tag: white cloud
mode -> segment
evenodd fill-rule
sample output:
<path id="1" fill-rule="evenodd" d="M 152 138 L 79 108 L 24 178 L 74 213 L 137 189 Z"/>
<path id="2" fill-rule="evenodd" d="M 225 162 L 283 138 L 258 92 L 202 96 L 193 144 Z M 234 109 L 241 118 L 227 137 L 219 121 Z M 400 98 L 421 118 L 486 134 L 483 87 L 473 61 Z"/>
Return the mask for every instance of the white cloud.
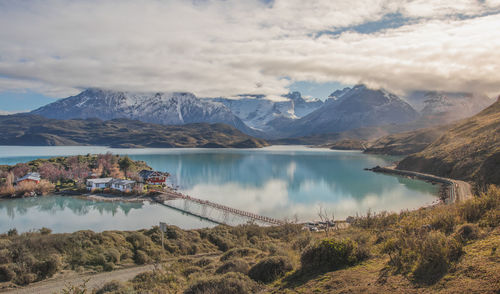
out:
<path id="1" fill-rule="evenodd" d="M 270 6 L 258 1 L 156 1 L 109 0 L 67 1 L 60 0 L 34 1 L 7 1 L 0 4 L 0 91 L 25 88 L 61 96 L 74 94 L 77 88 L 96 87 L 137 91 L 190 91 L 200 96 L 232 96 L 243 93 L 259 93 L 277 96 L 286 92 L 286 87 L 293 80 L 338 81 L 348 84 L 363 82 L 376 87 L 381 86 L 400 92 L 413 89 L 500 92 L 499 59 L 500 34 L 497 29 L 500 22 L 499 1 L 426 1 L 422 0 L 410 1 L 378 0 L 328 1 L 275 0 Z M 379 20 L 389 13 L 397 13 L 415 20 L 405 26 L 369 34 L 346 32 L 340 35 L 324 34 L 317 38 L 318 32 L 329 31 Z"/>

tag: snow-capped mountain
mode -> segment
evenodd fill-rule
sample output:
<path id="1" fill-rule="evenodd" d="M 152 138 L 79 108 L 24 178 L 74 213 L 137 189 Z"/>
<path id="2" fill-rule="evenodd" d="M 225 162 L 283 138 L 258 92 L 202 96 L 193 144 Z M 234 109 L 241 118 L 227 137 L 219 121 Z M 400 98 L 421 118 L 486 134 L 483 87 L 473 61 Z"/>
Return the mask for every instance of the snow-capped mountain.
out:
<path id="1" fill-rule="evenodd" d="M 300 119 L 293 121 L 278 120 L 270 123 L 285 136 L 300 136 L 325 133 L 340 132 L 361 127 L 377 126 L 394 123 L 401 123 L 413 121 L 419 117 L 418 112 L 407 103 L 395 95 L 384 90 L 372 90 L 363 85 L 358 85 L 354 87 L 336 91 L 330 95 L 327 101 L 323 106 Z"/>
<path id="2" fill-rule="evenodd" d="M 438 115 L 442 117 L 446 117 L 450 120 L 456 120 L 472 116 L 476 114 L 494 102 L 484 95 L 473 93 L 461 93 L 439 92 L 415 92 L 408 96 L 408 101 L 415 106 L 416 109 L 420 111 L 421 114 L 425 116 Z"/>
<path id="3" fill-rule="evenodd" d="M 105 120 L 120 118 L 126 118 L 151 123 L 156 123 L 168 125 L 177 125 L 202 122 L 213 123 L 224 123 L 235 127 L 248 134 L 255 134 L 254 130 L 246 126 L 244 122 L 231 112 L 231 110 L 221 103 L 200 99 L 189 93 L 136 93 L 104 90 L 100 89 L 88 89 L 77 95 L 62 99 L 35 110 L 31 112 L 48 118 L 62 119 L 81 118 L 97 118 Z"/>
<path id="4" fill-rule="evenodd" d="M 268 123 L 273 120 L 279 118 L 283 118 L 295 120 L 300 118 L 308 114 L 322 106 L 323 102 L 318 99 L 304 99 L 299 92 L 292 92 L 282 97 L 283 99 L 279 101 L 273 101 L 262 95 L 241 95 L 237 99 L 221 98 L 207 98 L 210 100 L 222 103 L 226 106 L 247 125 L 255 129 L 266 132 L 273 132 L 272 128 Z"/>

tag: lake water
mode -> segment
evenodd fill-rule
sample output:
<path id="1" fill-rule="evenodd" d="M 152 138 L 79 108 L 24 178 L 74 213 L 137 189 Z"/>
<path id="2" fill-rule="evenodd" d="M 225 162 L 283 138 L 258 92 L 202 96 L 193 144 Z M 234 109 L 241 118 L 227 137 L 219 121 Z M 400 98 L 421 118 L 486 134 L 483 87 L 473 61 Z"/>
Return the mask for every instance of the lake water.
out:
<path id="1" fill-rule="evenodd" d="M 318 219 L 317 212 L 320 206 L 334 213 L 336 219 L 343 219 L 349 215 L 364 214 L 370 209 L 374 211 L 399 211 L 403 209 L 413 209 L 434 202 L 439 187 L 420 181 L 375 173 L 363 170 L 367 167 L 390 164 L 396 157 L 369 155 L 354 151 L 336 151 L 295 146 L 275 146 L 259 149 L 115 149 L 103 147 L 22 147 L 0 146 L 0 164 L 13 164 L 40 158 L 56 156 L 111 152 L 115 154 L 128 154 L 132 159 L 143 160 L 155 169 L 171 173 L 170 184 L 178 186 L 180 191 L 192 196 L 263 215 L 278 218 L 298 219 L 302 221 Z M 98 231 L 115 229 L 120 230 L 147 228 L 162 221 L 185 228 L 197 228 L 215 225 L 209 222 L 157 204 L 143 203 L 116 203 L 98 202 L 77 198 L 54 196 L 0 201 L 0 233 L 14 227 L 21 231 L 48 227 L 57 232 L 70 232 L 83 229 Z"/>

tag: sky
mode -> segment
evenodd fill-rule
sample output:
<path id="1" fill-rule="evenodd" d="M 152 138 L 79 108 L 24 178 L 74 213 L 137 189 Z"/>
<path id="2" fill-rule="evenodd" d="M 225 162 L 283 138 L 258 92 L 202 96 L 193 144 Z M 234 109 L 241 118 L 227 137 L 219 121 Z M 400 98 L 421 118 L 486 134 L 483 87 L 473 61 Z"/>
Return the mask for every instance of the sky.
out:
<path id="1" fill-rule="evenodd" d="M 272 1 L 254 0 L 145 0 L 141 1 L 123 0 L 0 0 L 0 112 L 29 110 L 63 97 L 74 95 L 86 88 L 93 87 L 124 91 L 151 92 L 188 91 L 200 97 L 234 97 L 240 94 L 264 94 L 271 98 L 298 90 L 306 96 L 324 99 L 336 89 L 361 83 L 373 88 L 384 88 L 401 96 L 414 90 L 428 90 L 484 93 L 492 97 L 500 93 L 500 0 L 276 0 Z"/>

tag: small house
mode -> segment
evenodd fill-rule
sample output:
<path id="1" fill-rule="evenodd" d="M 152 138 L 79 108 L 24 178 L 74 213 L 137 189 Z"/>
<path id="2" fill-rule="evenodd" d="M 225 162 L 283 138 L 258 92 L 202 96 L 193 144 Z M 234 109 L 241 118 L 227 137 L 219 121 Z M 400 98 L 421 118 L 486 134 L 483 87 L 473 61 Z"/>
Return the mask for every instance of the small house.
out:
<path id="1" fill-rule="evenodd" d="M 97 189 L 102 189 L 107 188 L 109 183 L 114 179 L 112 178 L 96 178 L 94 179 L 87 179 L 87 190 L 92 191 L 90 190 Z"/>
<path id="2" fill-rule="evenodd" d="M 128 190 L 132 190 L 136 182 L 132 180 L 113 179 L 108 185 L 109 188 L 121 191 L 123 192 Z"/>
<path id="3" fill-rule="evenodd" d="M 144 183 L 152 185 L 162 185 L 162 186 L 166 185 L 166 180 L 169 175 L 170 174 L 162 172 L 156 171 L 146 170 L 142 170 L 139 174 L 139 175 Z"/>
<path id="4" fill-rule="evenodd" d="M 29 173 L 28 173 L 24 176 L 16 180 L 16 184 L 18 184 L 22 182 L 33 182 L 37 184 L 40 182 L 41 178 L 40 174 L 36 172 L 31 172 Z"/>

